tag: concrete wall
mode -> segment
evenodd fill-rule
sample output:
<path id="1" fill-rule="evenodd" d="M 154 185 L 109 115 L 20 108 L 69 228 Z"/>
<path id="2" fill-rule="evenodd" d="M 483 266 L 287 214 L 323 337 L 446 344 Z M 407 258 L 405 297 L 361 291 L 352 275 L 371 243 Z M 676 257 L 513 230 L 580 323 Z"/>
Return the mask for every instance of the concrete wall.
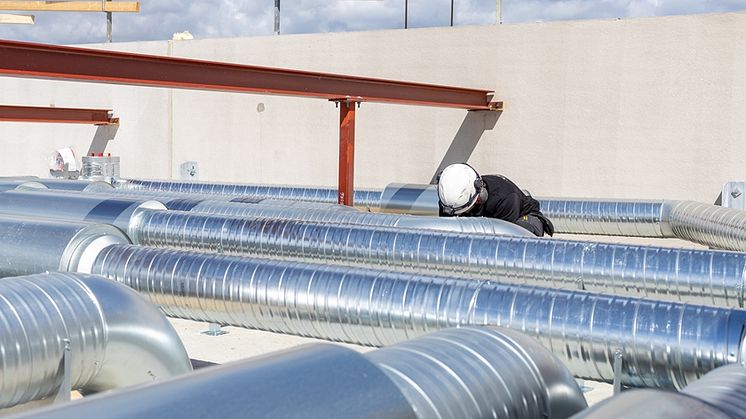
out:
<path id="1" fill-rule="evenodd" d="M 467 160 L 483 173 L 502 172 L 537 195 L 691 199 L 712 202 L 724 181 L 745 179 L 746 141 L 746 13 L 618 20 L 602 20 L 487 26 L 127 44 L 114 44 L 111 48 L 139 52 L 494 89 L 507 106 L 503 114 L 364 103 L 357 117 L 356 186 L 381 187 L 390 182 L 428 182 L 442 163 Z M 123 123 L 106 150 L 121 156 L 123 176 L 165 178 L 178 175 L 178 164 L 186 160 L 198 160 L 202 179 L 268 183 L 336 185 L 338 113 L 333 104 L 321 100 L 0 78 L 0 103 L 115 108 Z M 97 131 L 94 127 L 0 123 L 0 175 L 44 174 L 47 155 L 58 146 L 71 145 L 84 154 Z"/>

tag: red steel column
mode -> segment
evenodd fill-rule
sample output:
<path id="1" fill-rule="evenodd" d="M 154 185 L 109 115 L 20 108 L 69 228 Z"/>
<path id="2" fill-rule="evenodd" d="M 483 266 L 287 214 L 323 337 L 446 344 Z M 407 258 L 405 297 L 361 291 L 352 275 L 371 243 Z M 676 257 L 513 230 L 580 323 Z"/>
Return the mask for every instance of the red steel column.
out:
<path id="1" fill-rule="evenodd" d="M 341 100 L 337 102 L 340 110 L 339 140 L 340 141 L 339 158 L 338 203 L 342 205 L 353 206 L 354 186 L 354 156 L 355 134 L 355 119 L 356 109 L 359 102 L 352 100 Z"/>

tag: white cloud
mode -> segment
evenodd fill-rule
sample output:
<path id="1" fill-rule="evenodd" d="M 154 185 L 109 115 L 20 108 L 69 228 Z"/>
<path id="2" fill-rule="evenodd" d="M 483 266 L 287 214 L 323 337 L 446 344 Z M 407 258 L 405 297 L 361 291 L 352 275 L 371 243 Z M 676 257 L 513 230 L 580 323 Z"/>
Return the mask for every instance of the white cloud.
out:
<path id="1" fill-rule="evenodd" d="M 143 0 L 140 14 L 114 14 L 114 41 L 157 40 L 170 39 L 173 33 L 188 30 L 198 38 L 268 35 L 273 33 L 273 0 L 226 0 L 204 1 L 170 0 Z M 627 17 L 746 10 L 746 0 L 502 0 L 503 22 L 508 23 L 572 19 Z M 282 33 L 302 33 L 403 28 L 404 0 L 282 0 Z M 37 13 L 36 25 L 0 25 L 0 38 L 64 44 L 98 42 L 105 41 L 105 19 L 102 13 Z M 409 0 L 409 27 L 445 26 L 450 23 L 450 0 Z M 495 20 L 495 0 L 455 0 L 455 25 L 492 24 Z"/>

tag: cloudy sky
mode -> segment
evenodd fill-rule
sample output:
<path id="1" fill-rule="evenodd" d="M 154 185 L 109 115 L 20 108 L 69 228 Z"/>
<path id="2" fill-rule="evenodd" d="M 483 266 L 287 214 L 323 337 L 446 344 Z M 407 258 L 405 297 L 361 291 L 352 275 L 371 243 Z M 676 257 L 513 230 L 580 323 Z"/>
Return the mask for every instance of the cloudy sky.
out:
<path id="1" fill-rule="evenodd" d="M 173 33 L 188 30 L 197 38 L 269 35 L 273 33 L 273 0 L 141 0 L 141 12 L 137 14 L 114 14 L 114 41 L 155 40 L 171 39 Z M 572 19 L 633 17 L 746 10 L 746 0 L 502 0 L 502 22 L 510 23 Z M 282 32 L 287 34 L 398 28 L 403 27 L 404 0 L 282 0 Z M 36 13 L 36 25 L 0 25 L 0 38 L 62 44 L 100 42 L 105 40 L 106 23 L 102 13 Z M 409 27 L 448 26 L 451 0 L 409 0 Z M 455 0 L 455 25 L 478 25 L 495 23 L 495 0 Z"/>

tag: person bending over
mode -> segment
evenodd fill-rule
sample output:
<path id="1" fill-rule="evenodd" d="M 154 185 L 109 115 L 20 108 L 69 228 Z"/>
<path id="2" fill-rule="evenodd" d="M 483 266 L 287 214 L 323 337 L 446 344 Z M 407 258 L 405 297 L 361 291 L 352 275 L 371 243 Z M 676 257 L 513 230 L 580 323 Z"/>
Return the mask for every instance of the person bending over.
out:
<path id="1" fill-rule="evenodd" d="M 440 216 L 479 216 L 495 218 L 514 223 L 526 229 L 537 236 L 554 235 L 554 227 L 550 220 L 540 212 L 540 203 L 524 192 L 514 183 L 506 177 L 499 175 L 488 175 L 480 176 L 476 170 L 466 163 L 458 163 L 447 166 L 438 177 L 438 192 L 440 211 Z"/>

